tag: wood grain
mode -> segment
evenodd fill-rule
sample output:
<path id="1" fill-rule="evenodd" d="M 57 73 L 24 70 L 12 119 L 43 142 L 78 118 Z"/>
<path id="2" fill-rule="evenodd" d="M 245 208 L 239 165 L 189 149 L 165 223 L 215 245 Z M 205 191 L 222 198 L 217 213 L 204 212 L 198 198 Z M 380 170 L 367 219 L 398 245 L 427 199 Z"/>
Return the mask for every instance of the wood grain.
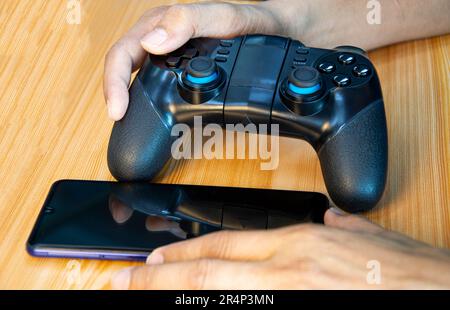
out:
<path id="1" fill-rule="evenodd" d="M 50 186 L 55 181 L 63 178 L 113 180 L 106 165 L 106 150 L 112 123 L 108 120 L 102 93 L 103 58 L 107 50 L 139 17 L 148 8 L 176 1 L 141 1 L 99 0 L 82 2 L 82 20 L 80 25 L 69 25 L 66 21 L 66 1 L 6 0 L 0 3 L 0 288 L 101 288 L 108 284 L 111 273 L 130 264 L 122 262 L 72 261 L 61 259 L 39 259 L 28 256 L 25 250 L 25 242 Z M 450 35 L 383 48 L 370 54 L 382 81 L 388 118 L 390 151 L 388 186 L 384 197 L 378 208 L 367 214 L 369 218 L 389 229 L 396 230 L 439 247 L 450 247 L 450 93 Z M 230 160 L 206 161 L 199 160 L 172 162 L 164 173 L 157 179 L 161 182 L 240 186 L 247 187 L 326 191 L 315 152 L 305 142 L 282 138 L 280 148 L 280 167 L 274 171 L 259 171 L 259 161 Z M 79 267 L 80 272 L 76 282 L 71 282 Z"/>

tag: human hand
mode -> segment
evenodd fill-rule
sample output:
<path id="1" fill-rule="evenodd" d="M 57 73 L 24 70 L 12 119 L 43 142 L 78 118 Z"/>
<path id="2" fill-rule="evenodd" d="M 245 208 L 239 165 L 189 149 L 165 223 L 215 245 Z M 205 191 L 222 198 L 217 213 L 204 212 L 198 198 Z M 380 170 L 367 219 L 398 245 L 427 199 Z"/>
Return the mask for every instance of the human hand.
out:
<path id="1" fill-rule="evenodd" d="M 198 3 L 158 7 L 147 11 L 131 29 L 116 43 L 112 47 L 105 58 L 104 85 L 104 94 L 107 104 L 109 117 L 114 120 L 120 120 L 124 115 L 127 109 L 129 100 L 128 89 L 132 72 L 140 68 L 145 59 L 146 53 L 163 54 L 176 50 L 192 38 L 199 37 L 226 38 L 253 33 L 278 34 L 290 35 L 289 29 L 300 29 L 301 19 L 295 18 L 295 26 L 289 22 L 289 11 L 281 10 L 288 3 L 292 4 L 291 0 L 273 0 L 253 5 L 248 5 L 224 3 Z M 296 4 L 297 8 L 302 4 Z"/>
<path id="2" fill-rule="evenodd" d="M 379 288 L 415 289 L 420 288 L 450 288 L 450 254 L 448 250 L 436 249 L 397 233 L 387 231 L 359 216 L 344 214 L 338 214 L 329 210 L 324 217 L 326 226 L 306 224 L 268 231 L 224 231 L 162 247 L 154 251 L 148 258 L 146 266 L 126 269 L 119 272 L 112 280 L 112 288 L 117 289 L 346 289 Z M 369 271 L 367 264 L 372 261 L 379 262 L 379 284 L 369 284 L 367 278 Z"/>

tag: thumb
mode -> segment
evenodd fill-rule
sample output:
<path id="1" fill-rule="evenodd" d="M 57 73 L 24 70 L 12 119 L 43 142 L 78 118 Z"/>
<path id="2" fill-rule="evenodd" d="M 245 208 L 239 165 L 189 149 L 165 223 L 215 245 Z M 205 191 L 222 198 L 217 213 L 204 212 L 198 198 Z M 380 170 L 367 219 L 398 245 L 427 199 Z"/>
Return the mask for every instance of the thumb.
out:
<path id="1" fill-rule="evenodd" d="M 193 4 L 181 4 L 172 6 L 167 8 L 156 25 L 141 40 L 142 47 L 150 53 L 155 54 L 164 54 L 175 50 L 187 42 L 189 39 L 198 37 L 227 38 L 234 37 L 240 35 L 254 33 L 261 33 L 272 34 L 280 32 L 280 24 L 268 7 L 261 5 L 249 5 L 225 3 L 197 3 Z"/>
<path id="2" fill-rule="evenodd" d="M 347 213 L 339 209 L 335 208 L 331 208 L 326 211 L 324 217 L 324 221 L 326 226 L 348 230 L 353 231 L 363 231 L 373 233 L 377 233 L 385 230 L 380 226 L 371 222 L 367 219 L 361 216 Z"/>

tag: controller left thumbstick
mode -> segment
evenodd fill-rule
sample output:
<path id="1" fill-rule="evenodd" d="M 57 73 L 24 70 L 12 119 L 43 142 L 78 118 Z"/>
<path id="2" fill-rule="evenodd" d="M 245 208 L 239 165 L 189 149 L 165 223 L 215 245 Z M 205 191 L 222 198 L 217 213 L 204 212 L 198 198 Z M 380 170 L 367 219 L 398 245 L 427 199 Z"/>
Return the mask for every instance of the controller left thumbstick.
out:
<path id="1" fill-rule="evenodd" d="M 190 60 L 187 64 L 185 71 L 183 75 L 183 82 L 188 86 L 200 90 L 204 89 L 208 89 L 215 86 L 220 81 L 219 71 L 216 64 L 214 60 L 208 57 L 204 56 L 200 56 Z"/>

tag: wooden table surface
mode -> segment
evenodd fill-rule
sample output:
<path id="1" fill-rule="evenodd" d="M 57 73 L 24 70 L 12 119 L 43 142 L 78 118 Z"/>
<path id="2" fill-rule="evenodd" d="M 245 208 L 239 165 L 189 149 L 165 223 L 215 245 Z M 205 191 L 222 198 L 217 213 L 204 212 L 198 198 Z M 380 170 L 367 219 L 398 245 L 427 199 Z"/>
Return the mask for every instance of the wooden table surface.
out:
<path id="1" fill-rule="evenodd" d="M 113 180 L 107 168 L 106 153 L 112 122 L 108 119 L 102 92 L 102 75 L 104 56 L 107 50 L 138 18 L 147 8 L 176 1 L 160 1 L 82 0 L 81 25 L 71 25 L 66 22 L 66 0 L 5 0 L 0 3 L 0 288 L 106 288 L 112 272 L 131 264 L 123 262 L 31 258 L 25 251 L 25 243 L 50 186 L 55 181 L 62 178 Z M 450 35 L 393 46 L 369 53 L 377 69 L 383 86 L 389 130 L 389 174 L 386 192 L 379 206 L 366 216 L 389 229 L 396 230 L 439 247 L 450 247 L 450 50 Z M 326 192 L 317 156 L 305 142 L 282 138 L 280 146 L 280 165 L 276 171 L 260 171 L 258 160 L 184 161 L 172 162 L 169 169 L 157 179 L 161 182 L 304 190 Z"/>

